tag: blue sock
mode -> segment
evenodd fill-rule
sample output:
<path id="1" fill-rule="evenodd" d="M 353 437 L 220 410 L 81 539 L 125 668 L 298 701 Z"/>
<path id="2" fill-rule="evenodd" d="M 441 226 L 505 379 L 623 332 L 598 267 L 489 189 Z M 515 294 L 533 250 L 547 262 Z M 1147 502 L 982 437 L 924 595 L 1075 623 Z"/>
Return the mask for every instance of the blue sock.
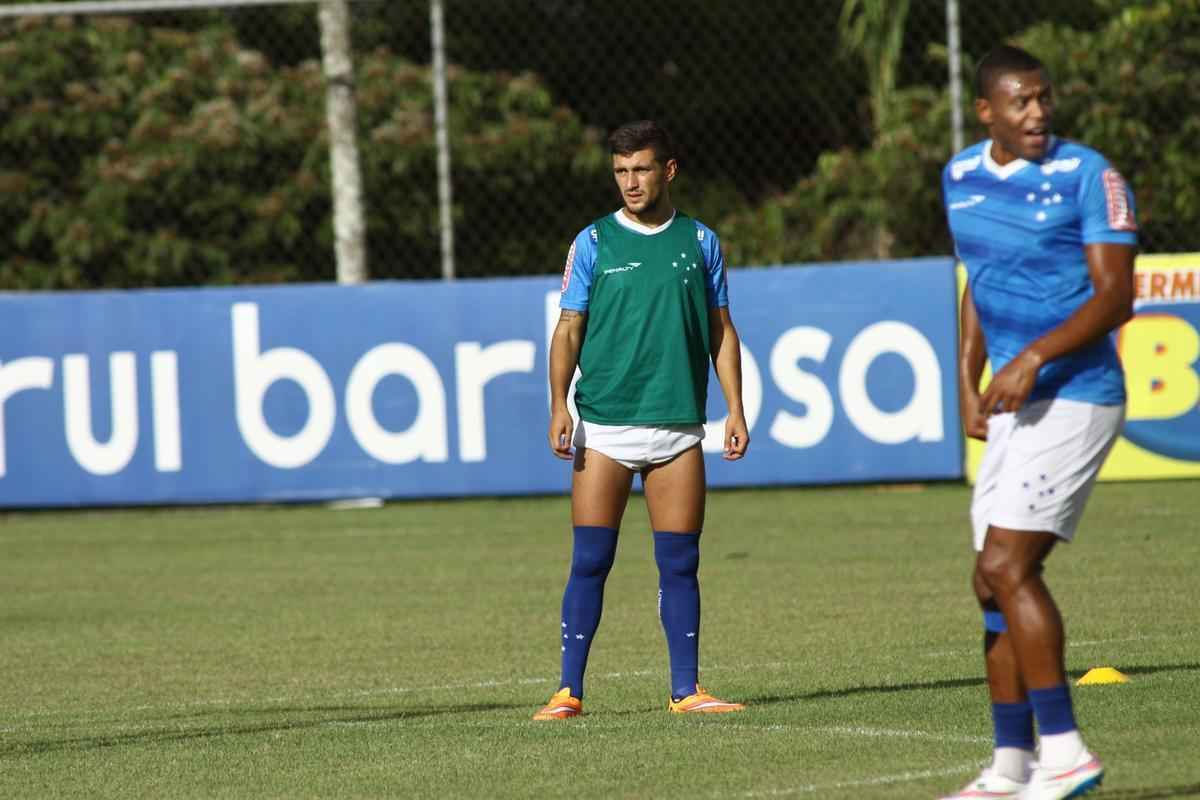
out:
<path id="1" fill-rule="evenodd" d="M 1037 720 L 1039 733 L 1043 736 L 1069 732 L 1077 728 L 1068 686 L 1064 684 L 1045 689 L 1031 689 L 1027 692 Z"/>
<path id="2" fill-rule="evenodd" d="M 1008 747 L 1031 751 L 1034 749 L 1034 718 L 1032 706 L 1029 702 L 1020 702 L 1016 703 L 992 703 L 992 710 L 996 748 Z"/>
<path id="3" fill-rule="evenodd" d="M 697 575 L 699 563 L 699 533 L 677 533 L 656 531 L 654 535 L 655 557 L 660 576 L 659 591 L 659 614 L 667 640 L 670 663 L 672 696 L 675 700 L 695 693 L 698 679 L 698 655 L 700 612 L 700 595 Z"/>
<path id="4" fill-rule="evenodd" d="M 593 526 L 575 526 L 571 573 L 563 596 L 561 628 L 562 641 L 562 677 L 559 688 L 570 687 L 572 696 L 583 699 L 583 679 L 591 644 L 601 618 L 605 581 L 614 562 L 618 536 L 617 529 Z"/>

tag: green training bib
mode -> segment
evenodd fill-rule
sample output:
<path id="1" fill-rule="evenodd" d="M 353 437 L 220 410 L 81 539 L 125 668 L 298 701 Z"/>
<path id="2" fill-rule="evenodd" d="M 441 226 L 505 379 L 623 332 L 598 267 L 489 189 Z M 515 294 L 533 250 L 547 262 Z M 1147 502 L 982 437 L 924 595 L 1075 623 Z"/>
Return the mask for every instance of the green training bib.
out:
<path id="1" fill-rule="evenodd" d="M 669 227 L 650 235 L 627 229 L 611 214 L 595 222 L 597 253 L 588 305 L 587 329 L 580 357 L 581 379 L 577 382 L 575 400 L 582 420 L 606 425 L 671 425 L 704 423 L 710 354 L 709 314 L 704 263 L 694 220 L 678 212 Z"/>

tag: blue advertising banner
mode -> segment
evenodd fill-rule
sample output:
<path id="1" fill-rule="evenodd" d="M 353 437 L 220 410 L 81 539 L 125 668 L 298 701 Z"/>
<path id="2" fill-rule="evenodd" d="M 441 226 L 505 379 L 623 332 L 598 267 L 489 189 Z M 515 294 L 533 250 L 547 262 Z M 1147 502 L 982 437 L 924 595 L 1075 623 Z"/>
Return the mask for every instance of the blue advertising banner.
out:
<path id="1" fill-rule="evenodd" d="M 354 287 L 323 286 L 0 295 L 0 505 L 10 507 L 324 500 L 357 497 L 418 497 L 561 492 L 569 487 L 570 465 L 551 456 L 548 445 L 547 341 L 557 319 L 557 277 L 452 282 L 386 282 Z M 746 460 L 729 464 L 720 459 L 724 402 L 714 377 L 710 386 L 709 473 L 712 486 L 936 479 L 962 476 L 961 438 L 956 420 L 954 268 L 949 258 L 903 262 L 739 270 L 730 274 L 731 311 L 743 339 L 744 388 L 753 444 Z"/>

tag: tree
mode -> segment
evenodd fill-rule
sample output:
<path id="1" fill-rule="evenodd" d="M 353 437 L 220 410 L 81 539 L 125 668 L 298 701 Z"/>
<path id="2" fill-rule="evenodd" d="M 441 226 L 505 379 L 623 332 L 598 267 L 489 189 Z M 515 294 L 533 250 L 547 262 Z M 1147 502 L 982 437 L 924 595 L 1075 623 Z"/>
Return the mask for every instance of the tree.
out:
<path id="1" fill-rule="evenodd" d="M 822 154 L 813 173 L 802 179 L 788 192 L 727 217 L 719 223 L 729 262 L 740 265 L 778 264 L 878 258 L 878 231 L 894 232 L 890 247 L 891 257 L 914 257 L 949 253 L 951 249 L 940 205 L 940 169 L 947 157 L 949 107 L 946 92 L 921 87 L 898 90 L 892 97 L 891 131 L 866 150 L 843 149 Z"/>
<path id="2" fill-rule="evenodd" d="M 1131 181 L 1138 201 L 1141 248 L 1149 253 L 1200 249 L 1200 165 L 1191 155 L 1200 127 L 1200 86 L 1190 65 L 1200 62 L 1200 0 L 1142 0 L 1134 4 L 1103 0 L 1110 17 L 1093 31 L 1044 22 L 1017 34 L 1015 41 L 1046 61 L 1059 97 L 1055 125 L 1057 132 L 1100 150 Z M 888 127 L 868 149 L 847 148 L 822 154 L 813 173 L 758 207 L 733 213 L 719 223 L 731 264 L 769 264 L 878 258 L 874 232 L 882 228 L 894 233 L 891 255 L 904 257 L 952 253 L 940 197 L 940 169 L 949 158 L 948 93 L 941 88 L 911 87 L 894 92 Z"/>
<path id="3" fill-rule="evenodd" d="M 1035 25 L 1019 37 L 1019 43 L 1044 59 L 1054 80 L 1058 101 L 1056 129 L 1103 152 L 1130 182 L 1137 198 L 1142 250 L 1164 252 L 1200 249 L 1200 166 L 1192 154 L 1200 132 L 1200 83 L 1196 79 L 1195 65 L 1200 62 L 1200 0 L 1141 0 L 1135 3 L 1101 0 L 1112 15 L 1107 23 L 1095 31 L 1078 31 L 1051 24 Z"/>
<path id="4" fill-rule="evenodd" d="M 844 0 L 839 25 L 842 44 L 848 50 L 858 55 L 865 63 L 868 79 L 873 124 L 877 143 L 892 134 L 891 112 L 903 46 L 905 26 L 910 4 L 909 0 Z M 881 220 L 875 231 L 875 257 L 883 259 L 891 256 L 894 235 Z"/>
<path id="5" fill-rule="evenodd" d="M 0 286 L 8 288 L 83 288 L 328 280 L 334 278 L 323 77 L 315 60 L 277 68 L 260 53 L 244 48 L 227 25 L 191 31 L 151 27 L 125 18 L 22 19 L 0 43 L 0 64 L 11 78 L 0 85 L 0 185 L 7 198 L 0 210 Z M 472 190 L 460 193 L 455 217 L 469 229 L 461 274 L 526 274 L 558 268 L 570 233 L 582 224 L 574 209 L 609 190 L 598 132 L 587 128 L 532 75 L 486 75 L 456 68 L 450 76 L 457 179 Z M 360 57 L 356 75 L 367 190 L 369 239 L 375 278 L 437 275 L 436 207 L 429 71 L 381 50 Z M 489 225 L 493 206 L 513 207 L 514 198 L 558 184 L 590 196 L 562 205 L 536 224 Z"/>

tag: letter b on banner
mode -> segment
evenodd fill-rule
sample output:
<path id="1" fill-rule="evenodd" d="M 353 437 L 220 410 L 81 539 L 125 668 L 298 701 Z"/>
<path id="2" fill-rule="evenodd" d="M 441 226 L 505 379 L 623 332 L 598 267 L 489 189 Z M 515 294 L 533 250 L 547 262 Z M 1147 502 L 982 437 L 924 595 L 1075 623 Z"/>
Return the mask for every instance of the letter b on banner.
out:
<path id="1" fill-rule="evenodd" d="M 1185 320 L 1165 314 L 1145 314 L 1126 323 L 1120 334 L 1120 350 L 1127 377 L 1128 399 L 1128 416 L 1130 420 L 1169 419 L 1186 413 L 1195 407 L 1200 393 L 1200 379 L 1191 365 L 1200 357 L 1200 340 L 1195 329 Z"/>
<path id="2" fill-rule="evenodd" d="M 260 353 L 258 306 L 253 303 L 235 303 L 232 311 L 233 325 L 234 373 L 237 425 L 248 447 L 264 462 L 279 468 L 298 468 L 312 461 L 324 448 L 332 433 L 336 417 L 336 407 L 333 388 L 326 373 L 313 357 L 301 350 L 284 346 Z M 268 388 L 277 381 L 285 379 L 295 382 L 305 393 L 308 404 L 307 420 L 301 430 L 290 436 L 279 435 L 271 429 L 263 414 L 263 401 Z"/>

